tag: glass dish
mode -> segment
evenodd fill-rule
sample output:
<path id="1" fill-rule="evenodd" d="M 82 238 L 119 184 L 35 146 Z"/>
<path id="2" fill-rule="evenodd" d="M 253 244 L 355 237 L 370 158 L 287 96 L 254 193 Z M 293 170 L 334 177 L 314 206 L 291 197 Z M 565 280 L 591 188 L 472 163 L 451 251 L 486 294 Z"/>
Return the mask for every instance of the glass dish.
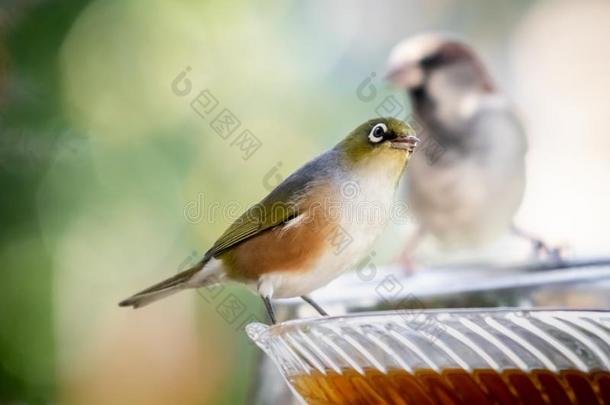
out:
<path id="1" fill-rule="evenodd" d="M 471 309 L 465 310 L 401 310 L 289 321 L 271 327 L 258 323 L 247 325 L 248 335 L 273 361 L 298 399 L 307 404 L 514 404 L 522 403 L 561 404 L 581 403 L 585 404 L 610 403 L 610 312 L 574 310 Z"/>

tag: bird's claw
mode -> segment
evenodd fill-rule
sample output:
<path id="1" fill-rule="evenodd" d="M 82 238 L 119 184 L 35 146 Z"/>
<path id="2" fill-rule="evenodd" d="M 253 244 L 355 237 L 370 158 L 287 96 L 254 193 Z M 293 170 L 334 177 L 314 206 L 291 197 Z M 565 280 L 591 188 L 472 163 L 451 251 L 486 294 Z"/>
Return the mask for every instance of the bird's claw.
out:
<path id="1" fill-rule="evenodd" d="M 536 257 L 540 257 L 542 253 L 551 260 L 555 262 L 562 262 L 563 260 L 562 248 L 558 247 L 552 247 L 540 239 L 536 239 L 532 240 L 534 250 Z"/>
<path id="2" fill-rule="evenodd" d="M 396 264 L 403 270 L 406 275 L 413 275 L 416 271 L 417 267 L 417 263 L 411 254 L 403 252 L 396 260 Z"/>

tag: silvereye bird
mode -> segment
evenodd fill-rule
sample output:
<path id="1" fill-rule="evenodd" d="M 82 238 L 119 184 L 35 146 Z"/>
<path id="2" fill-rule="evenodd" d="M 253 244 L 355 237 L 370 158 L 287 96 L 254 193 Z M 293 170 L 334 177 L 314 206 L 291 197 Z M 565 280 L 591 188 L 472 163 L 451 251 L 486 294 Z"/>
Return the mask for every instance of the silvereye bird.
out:
<path id="1" fill-rule="evenodd" d="M 301 297 L 323 315 L 327 314 L 306 295 L 312 291 L 325 285 L 363 259 L 388 221 L 397 184 L 418 141 L 412 129 L 403 122 L 392 118 L 376 118 L 368 121 L 359 126 L 333 148 L 314 159 L 289 176 L 258 204 L 250 208 L 226 230 L 195 266 L 136 294 L 121 302 L 120 306 L 140 307 L 184 289 L 201 287 L 227 281 L 236 281 L 248 285 L 261 296 L 272 322 L 276 323 L 270 299 Z M 375 210 L 374 220 L 370 221 L 353 215 L 371 207 Z M 339 249 L 336 242 L 339 233 L 349 241 Z"/>

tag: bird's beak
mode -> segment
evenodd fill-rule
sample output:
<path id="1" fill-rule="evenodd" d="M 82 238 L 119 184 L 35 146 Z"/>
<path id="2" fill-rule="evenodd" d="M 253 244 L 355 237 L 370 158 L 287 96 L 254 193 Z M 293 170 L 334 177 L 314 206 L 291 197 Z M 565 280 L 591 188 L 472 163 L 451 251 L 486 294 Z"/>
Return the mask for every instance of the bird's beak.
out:
<path id="1" fill-rule="evenodd" d="M 395 139 L 390 142 L 392 148 L 406 150 L 411 153 L 412 153 L 417 145 L 420 141 L 416 136 L 410 135 L 403 137 L 399 137 Z"/>
<path id="2" fill-rule="evenodd" d="M 385 79 L 402 88 L 415 88 L 421 86 L 424 80 L 424 74 L 422 68 L 415 63 L 407 62 L 409 63 L 403 63 L 399 65 L 390 66 L 385 76 Z"/>

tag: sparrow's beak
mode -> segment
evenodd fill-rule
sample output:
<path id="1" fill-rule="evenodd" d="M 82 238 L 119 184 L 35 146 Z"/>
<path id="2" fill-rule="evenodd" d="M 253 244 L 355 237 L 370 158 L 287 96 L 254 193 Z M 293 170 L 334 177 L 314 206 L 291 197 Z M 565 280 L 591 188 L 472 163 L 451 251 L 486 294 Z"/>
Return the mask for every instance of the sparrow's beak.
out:
<path id="1" fill-rule="evenodd" d="M 395 139 L 390 142 L 392 148 L 406 150 L 411 153 L 412 153 L 417 145 L 420 141 L 416 136 L 410 135 L 403 137 L 399 137 Z"/>
<path id="2" fill-rule="evenodd" d="M 424 80 L 424 74 L 422 69 L 417 63 L 406 62 L 408 63 L 402 63 L 398 65 L 390 66 L 385 76 L 385 79 L 402 88 L 415 88 L 421 86 Z"/>

